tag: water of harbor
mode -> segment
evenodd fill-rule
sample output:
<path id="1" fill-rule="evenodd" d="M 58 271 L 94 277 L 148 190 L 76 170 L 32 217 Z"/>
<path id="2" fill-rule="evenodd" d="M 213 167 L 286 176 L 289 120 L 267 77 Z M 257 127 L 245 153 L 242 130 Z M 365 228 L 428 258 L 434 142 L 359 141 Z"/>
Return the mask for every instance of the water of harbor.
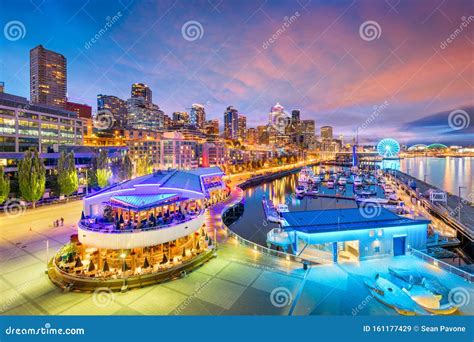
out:
<path id="1" fill-rule="evenodd" d="M 435 157 L 415 157 L 413 158 L 405 158 L 399 161 L 398 169 L 403 172 L 407 173 L 416 178 L 422 180 L 426 180 L 426 182 L 452 194 L 459 195 L 459 187 L 462 187 L 461 192 L 461 197 L 468 199 L 469 194 L 474 194 L 474 157 L 445 157 L 441 158 Z"/>
<path id="2" fill-rule="evenodd" d="M 302 198 L 295 196 L 294 192 L 297 184 L 298 174 L 293 174 L 245 190 L 245 208 L 244 213 L 240 219 L 232 225 L 231 229 L 245 239 L 252 241 L 265 246 L 267 234 L 271 229 L 277 227 L 276 223 L 266 222 L 262 205 L 262 200 L 263 196 L 272 200 L 275 205 L 282 204 L 287 204 L 290 211 L 315 210 L 342 208 L 355 208 L 357 206 L 354 200 L 319 197 L 311 197 L 307 196 Z M 353 184 L 347 184 L 345 193 L 340 193 L 340 195 L 347 196 L 353 196 Z M 328 189 L 320 185 L 320 194 L 335 194 L 336 189 Z M 313 167 L 316 173 L 320 172 L 319 167 Z"/>

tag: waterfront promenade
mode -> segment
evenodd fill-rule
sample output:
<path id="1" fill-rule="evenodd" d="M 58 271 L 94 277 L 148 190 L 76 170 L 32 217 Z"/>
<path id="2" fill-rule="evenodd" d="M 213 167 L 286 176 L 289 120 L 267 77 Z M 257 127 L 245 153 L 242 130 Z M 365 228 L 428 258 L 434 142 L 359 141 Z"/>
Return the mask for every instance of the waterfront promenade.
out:
<path id="1" fill-rule="evenodd" d="M 405 185 L 405 187 L 409 188 L 409 181 L 415 181 L 420 193 L 426 201 L 428 201 L 432 206 L 440 211 L 445 218 L 459 222 L 462 226 L 461 227 L 470 238 L 471 242 L 474 236 L 474 208 L 473 203 L 447 192 L 447 203 L 438 202 L 434 203 L 430 201 L 428 193 L 431 190 L 441 191 L 446 192 L 439 189 L 430 184 L 424 182 L 400 171 L 393 171 L 396 178 Z M 469 198 L 472 198 L 472 192 L 470 192 Z M 468 192 L 471 189 L 467 189 Z"/>

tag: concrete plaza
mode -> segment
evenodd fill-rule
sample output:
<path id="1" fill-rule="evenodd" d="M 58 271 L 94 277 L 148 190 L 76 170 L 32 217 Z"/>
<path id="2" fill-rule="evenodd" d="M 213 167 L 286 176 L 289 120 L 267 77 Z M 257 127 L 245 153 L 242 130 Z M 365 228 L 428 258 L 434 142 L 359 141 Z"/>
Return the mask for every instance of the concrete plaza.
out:
<path id="1" fill-rule="evenodd" d="M 185 277 L 161 284 L 128 291 L 124 293 L 111 293 L 106 291 L 91 293 L 65 292 L 52 284 L 45 273 L 47 257 L 51 258 L 57 249 L 75 233 L 75 224 L 81 214 L 82 202 L 73 202 L 29 210 L 17 216 L 0 215 L 0 311 L 2 315 L 239 315 L 289 315 L 396 315 L 395 311 L 374 300 L 368 300 L 369 293 L 363 282 L 363 277 L 372 277 L 379 272 L 386 272 L 388 265 L 396 267 L 408 267 L 437 276 L 449 288 L 464 288 L 469 295 L 468 301 L 460 309 L 461 314 L 474 314 L 473 301 L 474 296 L 473 287 L 461 278 L 424 262 L 413 256 L 408 256 L 349 264 L 312 266 L 306 272 L 300 264 L 268 256 L 240 245 L 231 238 L 220 244 L 217 257 Z M 62 216 L 65 220 L 64 226 L 54 227 L 52 222 Z M 46 241 L 49 241 L 49 253 L 46 248 Z"/>

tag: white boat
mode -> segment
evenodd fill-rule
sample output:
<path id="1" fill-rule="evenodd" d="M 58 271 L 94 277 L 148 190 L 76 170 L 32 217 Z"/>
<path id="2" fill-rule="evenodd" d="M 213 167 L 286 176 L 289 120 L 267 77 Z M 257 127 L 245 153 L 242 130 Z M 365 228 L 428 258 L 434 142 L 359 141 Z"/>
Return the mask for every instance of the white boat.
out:
<path id="1" fill-rule="evenodd" d="M 346 185 L 347 181 L 348 180 L 344 177 L 340 177 L 338 180 L 338 184 L 341 185 Z"/>
<path id="2" fill-rule="evenodd" d="M 374 204 L 378 204 L 382 205 L 384 204 L 388 204 L 389 200 L 385 198 L 369 197 L 364 197 L 356 196 L 356 202 L 363 204 L 367 204 L 369 203 Z"/>
<path id="3" fill-rule="evenodd" d="M 316 184 L 322 183 L 321 182 L 321 178 L 319 176 L 315 176 L 312 178 L 312 182 Z"/>
<path id="4" fill-rule="evenodd" d="M 331 179 L 327 181 L 326 185 L 328 189 L 333 189 L 335 184 L 334 182 L 335 181 Z"/>
<path id="5" fill-rule="evenodd" d="M 366 280 L 365 283 L 370 289 L 373 296 L 378 300 L 387 306 L 391 307 L 399 313 L 405 315 L 429 315 L 430 313 L 422 307 L 415 301 L 403 290 L 389 280 L 384 278 L 377 274 L 374 281 Z"/>
<path id="6" fill-rule="evenodd" d="M 356 176 L 354 179 L 354 186 L 362 186 L 362 178 L 360 176 Z"/>
<path id="7" fill-rule="evenodd" d="M 300 172 L 298 176 L 298 182 L 301 183 L 306 183 L 311 181 L 314 174 L 312 169 L 308 167 L 303 167 Z"/>
<path id="8" fill-rule="evenodd" d="M 307 190 L 306 194 L 309 195 L 315 196 L 318 195 L 319 191 L 320 190 L 316 187 L 314 187 L 312 188 L 308 190 Z"/>
<path id="9" fill-rule="evenodd" d="M 278 213 L 289 212 L 289 209 L 287 205 L 285 204 L 278 204 L 277 208 L 276 209 Z"/>
<path id="10" fill-rule="evenodd" d="M 305 186 L 300 184 L 296 187 L 295 192 L 298 195 L 302 195 L 306 193 L 307 189 Z"/>

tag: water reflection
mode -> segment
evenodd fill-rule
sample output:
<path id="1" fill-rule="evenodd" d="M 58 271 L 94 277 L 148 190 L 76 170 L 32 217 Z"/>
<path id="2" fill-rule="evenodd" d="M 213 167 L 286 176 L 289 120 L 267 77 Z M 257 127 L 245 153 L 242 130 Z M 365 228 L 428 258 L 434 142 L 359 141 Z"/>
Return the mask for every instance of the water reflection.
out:
<path id="1" fill-rule="evenodd" d="M 444 158 L 430 157 L 416 157 L 414 158 L 405 158 L 400 161 L 400 170 L 409 174 L 421 180 L 426 178 L 426 182 L 453 194 L 458 195 L 459 187 L 464 187 L 462 190 L 462 197 L 468 198 L 469 193 L 474 193 L 474 178 L 472 166 L 474 158 L 472 157 L 461 158 L 449 157 Z"/>

